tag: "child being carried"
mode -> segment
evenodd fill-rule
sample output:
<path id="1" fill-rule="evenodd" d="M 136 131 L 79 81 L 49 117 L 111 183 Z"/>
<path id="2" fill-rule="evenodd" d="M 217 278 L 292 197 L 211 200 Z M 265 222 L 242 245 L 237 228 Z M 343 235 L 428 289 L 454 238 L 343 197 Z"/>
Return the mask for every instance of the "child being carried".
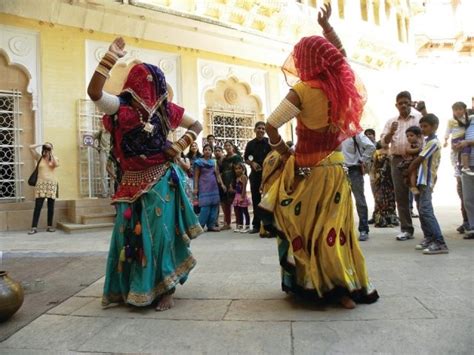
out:
<path id="1" fill-rule="evenodd" d="M 410 126 L 405 132 L 407 140 L 410 145 L 407 149 L 402 161 L 398 167 L 402 171 L 405 178 L 405 182 L 409 187 L 411 192 L 416 195 L 420 193 L 417 187 L 417 172 L 413 171 L 410 175 L 408 172 L 408 168 L 413 160 L 417 159 L 416 158 L 422 150 L 422 133 L 420 127 L 416 126 Z"/>

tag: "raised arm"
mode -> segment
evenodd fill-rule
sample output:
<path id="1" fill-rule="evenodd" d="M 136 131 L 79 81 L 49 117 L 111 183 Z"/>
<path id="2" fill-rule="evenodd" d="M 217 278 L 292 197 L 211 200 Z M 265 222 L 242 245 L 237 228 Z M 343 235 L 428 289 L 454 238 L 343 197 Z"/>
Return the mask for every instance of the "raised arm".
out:
<path id="1" fill-rule="evenodd" d="M 91 79 L 88 87 L 87 92 L 90 98 L 94 101 L 98 101 L 102 96 L 102 91 L 105 84 L 106 80 L 109 76 L 109 72 L 113 67 L 118 59 L 126 55 L 125 46 L 125 41 L 120 36 L 113 41 L 109 47 L 109 51 L 105 54 L 98 66 Z"/>
<path id="2" fill-rule="evenodd" d="M 291 89 L 283 101 L 279 105 L 271 114 L 268 118 L 266 125 L 266 132 L 270 140 L 270 145 L 273 149 L 278 151 L 281 155 L 288 154 L 289 148 L 278 133 L 278 128 L 298 115 L 301 103 L 297 94 Z"/>
<path id="3" fill-rule="evenodd" d="M 29 146 L 31 152 L 34 158 L 35 159 L 39 159 L 41 156 L 41 154 L 37 152 L 37 148 L 42 146 L 42 144 L 34 144 Z"/>
<path id="4" fill-rule="evenodd" d="M 103 57 L 95 71 L 89 83 L 87 91 L 88 95 L 94 102 L 99 109 L 107 114 L 113 114 L 117 112 L 119 105 L 119 101 L 117 97 L 103 92 L 103 88 L 111 70 L 119 58 L 120 58 L 126 55 L 125 46 L 125 41 L 120 37 L 114 40 L 109 47 L 109 51 Z"/>
<path id="5" fill-rule="evenodd" d="M 336 33 L 334 29 L 329 23 L 329 19 L 332 12 L 332 8 L 330 3 L 326 3 L 320 10 L 318 14 L 318 24 L 322 27 L 323 31 L 323 36 L 332 44 L 346 57 L 346 53 L 341 41 Z"/>
<path id="6" fill-rule="evenodd" d="M 387 121 L 382 132 L 380 142 L 381 140 L 382 147 L 387 148 L 388 148 L 392 141 L 393 137 L 396 132 L 398 128 L 398 122 L 396 121 L 391 120 Z"/>

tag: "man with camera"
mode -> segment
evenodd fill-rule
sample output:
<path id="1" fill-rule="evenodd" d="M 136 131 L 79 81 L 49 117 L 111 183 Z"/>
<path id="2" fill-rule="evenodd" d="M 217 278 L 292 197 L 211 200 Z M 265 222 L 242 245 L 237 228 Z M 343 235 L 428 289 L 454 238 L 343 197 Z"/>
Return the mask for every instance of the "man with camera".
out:
<path id="1" fill-rule="evenodd" d="M 356 206 L 359 219 L 359 241 L 365 241 L 369 239 L 368 210 L 367 204 L 364 191 L 364 175 L 369 172 L 373 154 L 376 148 L 372 141 L 362 132 L 351 138 L 346 139 L 342 144 L 342 151 L 344 155 L 345 164 L 348 169 L 348 172 L 351 183 L 352 191 L 356 202 Z"/>

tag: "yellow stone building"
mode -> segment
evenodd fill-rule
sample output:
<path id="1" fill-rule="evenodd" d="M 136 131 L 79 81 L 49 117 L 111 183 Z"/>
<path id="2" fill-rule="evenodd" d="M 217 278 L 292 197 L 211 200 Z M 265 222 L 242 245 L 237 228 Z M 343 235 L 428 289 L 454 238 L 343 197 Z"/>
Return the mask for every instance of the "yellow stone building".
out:
<path id="1" fill-rule="evenodd" d="M 100 192 L 96 151 L 89 146 L 91 135 L 98 129 L 100 115 L 87 99 L 86 86 L 99 60 L 115 36 L 123 36 L 127 43 L 128 54 L 114 69 L 107 85 L 108 92 L 118 92 L 128 69 L 138 60 L 158 65 L 164 72 L 173 92 L 173 100 L 202 121 L 205 135 L 212 132 L 219 140 L 232 139 L 241 147 L 253 136 L 253 122 L 263 119 L 277 105 L 288 89 L 279 67 L 301 36 L 321 33 L 316 20 L 322 0 L 283 1 L 269 0 L 17 0 L 0 2 L 0 147 L 2 160 L 0 179 L 0 230 L 27 229 L 30 224 L 33 205 L 33 190 L 25 183 L 35 166 L 27 146 L 34 143 L 52 141 L 62 166 L 56 171 L 60 182 L 60 199 L 57 204 L 56 221 L 85 222 L 87 213 L 100 212 L 109 201 L 95 198 Z M 391 115 L 395 93 L 406 88 L 415 58 L 414 41 L 410 20 L 415 7 L 407 0 L 333 0 L 332 22 L 346 47 L 353 66 L 366 85 L 369 99 L 364 119 L 364 127 L 377 127 Z M 292 126 L 288 125 L 285 132 L 288 139 L 293 138 Z"/>

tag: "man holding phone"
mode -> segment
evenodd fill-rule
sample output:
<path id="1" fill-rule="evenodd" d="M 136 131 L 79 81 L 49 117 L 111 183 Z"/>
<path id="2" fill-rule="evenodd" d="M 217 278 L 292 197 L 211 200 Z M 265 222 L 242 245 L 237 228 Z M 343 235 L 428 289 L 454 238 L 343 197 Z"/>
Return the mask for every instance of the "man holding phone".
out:
<path id="1" fill-rule="evenodd" d="M 401 163 L 409 145 L 405 132 L 410 126 L 419 126 L 419 121 L 422 116 L 418 111 L 412 109 L 412 103 L 411 94 L 407 91 L 402 91 L 396 97 L 396 107 L 399 112 L 399 115 L 387 121 L 381 136 L 381 143 L 384 148 L 389 148 L 389 152 L 391 159 L 391 171 L 398 213 L 400 220 L 401 232 L 395 239 L 402 241 L 413 239 L 414 228 L 412 222 L 409 204 L 409 186 L 405 183 L 402 171 L 397 167 Z"/>

